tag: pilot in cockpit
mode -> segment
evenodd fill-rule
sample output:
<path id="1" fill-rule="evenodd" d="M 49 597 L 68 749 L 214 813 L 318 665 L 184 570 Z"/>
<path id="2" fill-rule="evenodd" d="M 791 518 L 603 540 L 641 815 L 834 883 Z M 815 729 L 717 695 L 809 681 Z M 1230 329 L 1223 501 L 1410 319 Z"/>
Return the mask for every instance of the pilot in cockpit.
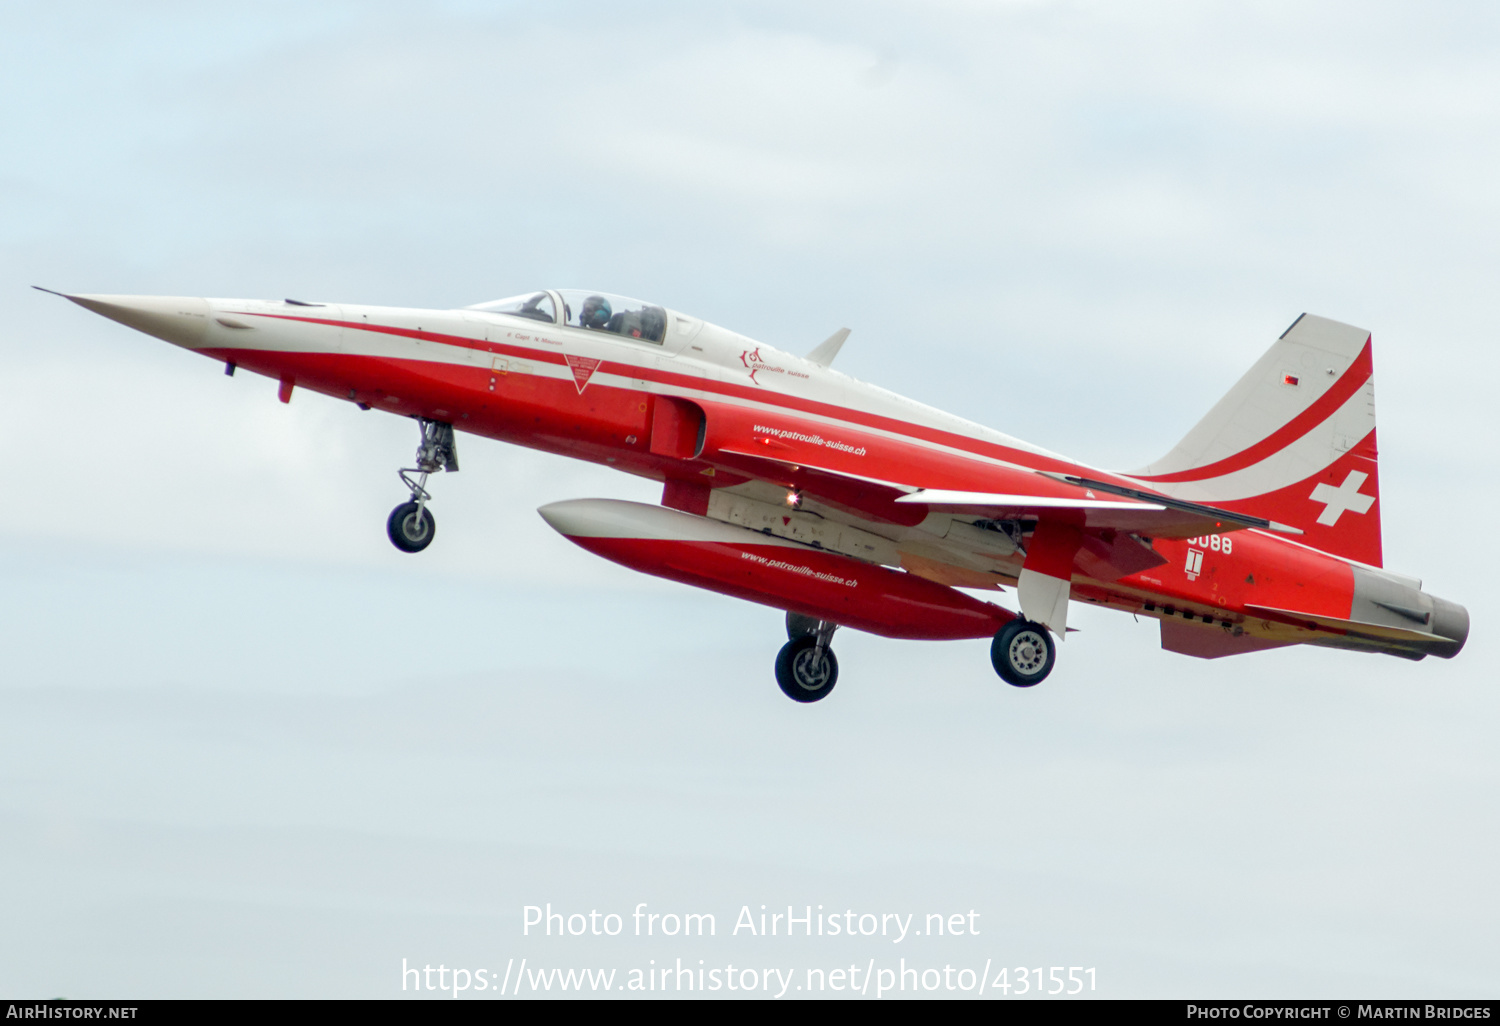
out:
<path id="1" fill-rule="evenodd" d="M 656 344 L 661 344 L 666 328 L 667 315 L 664 309 L 621 297 L 611 297 L 598 293 L 582 296 L 576 322 L 572 318 L 572 309 L 567 296 L 564 297 L 564 322 L 587 329 L 607 332 Z"/>
<path id="2" fill-rule="evenodd" d="M 613 314 L 611 305 L 608 300 L 601 296 L 592 295 L 585 300 L 581 308 L 579 323 L 582 327 L 599 330 L 614 330 L 611 324 Z"/>

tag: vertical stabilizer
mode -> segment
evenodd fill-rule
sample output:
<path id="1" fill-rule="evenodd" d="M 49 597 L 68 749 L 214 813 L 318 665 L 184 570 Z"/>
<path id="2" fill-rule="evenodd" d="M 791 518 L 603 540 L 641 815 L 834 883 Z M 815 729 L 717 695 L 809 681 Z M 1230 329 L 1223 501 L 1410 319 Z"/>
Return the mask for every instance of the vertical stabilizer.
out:
<path id="1" fill-rule="evenodd" d="M 1130 475 L 1169 495 L 1263 517 L 1303 530 L 1302 542 L 1328 552 L 1379 567 L 1382 562 L 1372 348 L 1369 331 L 1304 313 L 1169 454 Z"/>

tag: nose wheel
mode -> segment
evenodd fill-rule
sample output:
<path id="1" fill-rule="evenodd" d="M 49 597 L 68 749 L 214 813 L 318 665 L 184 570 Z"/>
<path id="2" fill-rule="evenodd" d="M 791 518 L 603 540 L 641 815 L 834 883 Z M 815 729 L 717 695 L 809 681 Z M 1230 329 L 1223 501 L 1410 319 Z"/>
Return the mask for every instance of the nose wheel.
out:
<path id="1" fill-rule="evenodd" d="M 424 550 L 431 542 L 435 534 L 435 519 L 432 511 L 416 500 L 397 505 L 387 520 L 387 533 L 393 545 L 402 552 L 415 553 Z"/>
<path id="2" fill-rule="evenodd" d="M 787 626 L 790 639 L 779 652 L 775 664 L 775 675 L 782 692 L 799 703 L 809 703 L 821 700 L 833 690 L 838 676 L 838 662 L 830 646 L 831 637 L 838 624 L 788 613 Z"/>
<path id="3" fill-rule="evenodd" d="M 1010 622 L 997 633 L 992 643 L 991 654 L 992 663 L 999 676 L 1013 686 L 1024 688 L 1036 685 L 1048 676 L 1055 663 L 1055 647 L 1046 626 L 1019 618 Z"/>
<path id="4" fill-rule="evenodd" d="M 427 505 L 432 497 L 425 487 L 430 475 L 440 471 L 455 472 L 459 470 L 453 426 L 448 423 L 418 418 L 422 438 L 416 453 L 416 467 L 399 469 L 398 474 L 411 493 L 410 500 L 397 506 L 387 519 L 387 533 L 393 545 L 402 552 L 416 553 L 425 549 L 435 537 L 435 518 Z"/>

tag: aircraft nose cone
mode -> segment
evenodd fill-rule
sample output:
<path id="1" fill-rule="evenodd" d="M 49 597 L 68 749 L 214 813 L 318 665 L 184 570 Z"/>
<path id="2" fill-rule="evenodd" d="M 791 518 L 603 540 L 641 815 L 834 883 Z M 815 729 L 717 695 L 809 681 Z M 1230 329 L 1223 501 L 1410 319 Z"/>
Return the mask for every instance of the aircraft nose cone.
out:
<path id="1" fill-rule="evenodd" d="M 64 295 L 71 301 L 91 311 L 145 333 L 186 348 L 195 349 L 203 346 L 209 321 L 210 307 L 208 301 L 202 298 L 116 295 Z"/>

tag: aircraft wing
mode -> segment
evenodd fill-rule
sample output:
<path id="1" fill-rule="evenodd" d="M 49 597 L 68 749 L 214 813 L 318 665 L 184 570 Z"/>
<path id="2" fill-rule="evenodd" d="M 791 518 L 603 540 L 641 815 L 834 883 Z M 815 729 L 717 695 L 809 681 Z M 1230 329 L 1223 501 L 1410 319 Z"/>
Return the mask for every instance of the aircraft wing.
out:
<path id="1" fill-rule="evenodd" d="M 1126 531 L 1151 537 L 1184 538 L 1226 533 L 1253 527 L 1296 534 L 1301 532 L 1270 520 L 1075 476 L 1038 472 L 1043 476 L 1074 485 L 1083 492 L 1075 496 L 971 492 L 923 488 L 894 500 L 903 504 L 923 504 L 935 511 L 985 516 L 996 520 L 1039 515 L 1050 510 L 1071 509 L 1080 511 L 1086 527 Z M 1122 498 L 1114 499 L 1099 498 L 1095 491 Z"/>
<path id="2" fill-rule="evenodd" d="M 1156 494 L 1124 485 L 1056 471 L 1043 471 L 879 431 L 779 412 L 774 413 L 697 398 L 676 400 L 694 405 L 703 417 L 695 456 L 733 472 L 802 490 L 839 506 L 888 523 L 919 524 L 930 511 L 1001 520 L 1035 517 L 1064 510 L 1076 511 L 1087 531 L 1127 533 L 1144 537 L 1187 538 L 1251 528 L 1290 530 L 1268 520 Z"/>

